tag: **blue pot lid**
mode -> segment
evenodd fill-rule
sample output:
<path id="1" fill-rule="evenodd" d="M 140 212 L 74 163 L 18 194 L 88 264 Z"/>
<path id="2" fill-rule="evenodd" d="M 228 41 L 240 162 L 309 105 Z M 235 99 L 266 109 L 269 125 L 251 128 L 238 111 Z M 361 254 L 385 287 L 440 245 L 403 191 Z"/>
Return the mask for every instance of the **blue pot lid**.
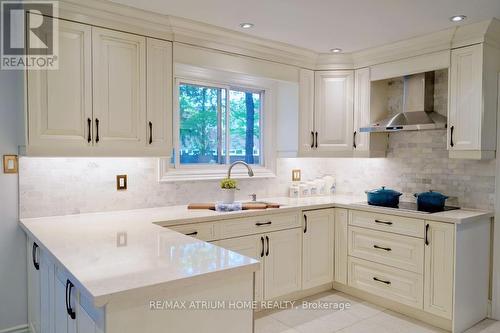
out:
<path id="1" fill-rule="evenodd" d="M 399 192 L 391 189 L 386 189 L 385 186 L 380 187 L 382 188 L 366 191 L 365 192 L 365 193 L 370 194 L 379 194 L 392 195 L 399 196 L 403 194 Z"/>
<path id="2" fill-rule="evenodd" d="M 416 192 L 415 197 L 419 197 L 441 199 L 447 199 L 448 197 L 439 192 L 436 192 L 432 190 L 430 190 L 426 192 L 417 193 Z"/>

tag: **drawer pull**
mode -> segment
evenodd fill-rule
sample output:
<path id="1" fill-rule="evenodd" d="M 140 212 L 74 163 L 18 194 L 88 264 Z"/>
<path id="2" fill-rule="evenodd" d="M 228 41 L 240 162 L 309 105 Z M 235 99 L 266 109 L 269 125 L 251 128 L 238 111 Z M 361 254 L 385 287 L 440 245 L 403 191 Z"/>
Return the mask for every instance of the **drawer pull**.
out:
<path id="1" fill-rule="evenodd" d="M 377 220 L 376 218 L 375 223 L 388 225 L 392 225 L 393 223 L 394 222 L 387 221 Z"/>
<path id="2" fill-rule="evenodd" d="M 264 257 L 265 249 L 264 241 L 264 237 L 261 237 L 261 244 L 262 246 L 261 255 L 259 256 Z"/>
<path id="3" fill-rule="evenodd" d="M 257 222 L 255 225 L 257 226 L 270 225 L 273 223 L 270 221 L 266 222 Z"/>
<path id="4" fill-rule="evenodd" d="M 392 283 L 389 281 L 380 279 L 376 277 L 373 277 L 373 280 L 378 282 L 383 283 L 387 285 L 389 285 Z"/>
<path id="5" fill-rule="evenodd" d="M 34 242 L 33 241 L 32 254 L 32 258 L 33 264 L 36 270 L 38 270 L 40 269 L 39 262 L 37 260 L 37 255 L 36 257 L 37 250 L 39 246 Z"/>
<path id="6" fill-rule="evenodd" d="M 303 232 L 306 233 L 307 233 L 308 224 L 307 215 L 304 214 L 304 220 L 305 224 Z"/>
<path id="7" fill-rule="evenodd" d="M 429 245 L 429 240 L 428 236 L 430 225 L 428 224 L 426 224 L 425 229 L 425 245 L 429 246 L 427 245 Z"/>
<path id="8" fill-rule="evenodd" d="M 267 236 L 265 236 L 267 244 L 266 256 L 269 256 L 270 249 L 269 246 L 269 237 Z"/>
<path id="9" fill-rule="evenodd" d="M 196 231 L 188 233 L 184 234 L 187 236 L 195 236 L 199 233 Z"/>
<path id="10" fill-rule="evenodd" d="M 384 247 L 376 245 L 373 245 L 373 248 L 387 251 L 392 251 L 392 249 L 388 247 Z"/>

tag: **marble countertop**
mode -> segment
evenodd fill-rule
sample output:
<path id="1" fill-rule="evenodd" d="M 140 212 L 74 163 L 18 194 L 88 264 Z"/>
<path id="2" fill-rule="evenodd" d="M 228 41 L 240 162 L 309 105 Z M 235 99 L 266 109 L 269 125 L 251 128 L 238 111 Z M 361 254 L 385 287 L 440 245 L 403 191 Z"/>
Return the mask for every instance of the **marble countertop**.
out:
<path id="1" fill-rule="evenodd" d="M 362 210 L 451 223 L 467 223 L 494 216 L 492 212 L 464 209 L 432 214 L 413 212 L 363 205 L 364 197 L 357 197 L 336 195 L 332 196 L 300 198 L 296 199 L 283 197 L 261 199 L 270 202 L 279 203 L 283 207 L 274 209 L 231 212 L 217 212 L 209 210 L 188 210 L 186 205 L 132 210 L 37 218 L 20 219 L 20 225 L 42 248 L 50 252 L 57 262 L 66 269 L 77 285 L 92 298 L 96 306 L 103 306 L 114 296 L 143 288 L 181 284 L 189 279 L 200 278 L 218 278 L 231 271 L 254 271 L 259 269 L 259 262 L 211 244 L 176 232 L 163 227 L 182 224 L 223 220 L 243 216 L 256 216 L 291 211 L 336 207 Z"/>

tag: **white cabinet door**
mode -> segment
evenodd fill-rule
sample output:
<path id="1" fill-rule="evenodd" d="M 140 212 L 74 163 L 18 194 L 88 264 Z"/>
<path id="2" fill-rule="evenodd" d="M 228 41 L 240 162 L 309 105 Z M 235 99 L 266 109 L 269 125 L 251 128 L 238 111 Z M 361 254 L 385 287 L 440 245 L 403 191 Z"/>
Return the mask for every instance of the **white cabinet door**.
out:
<path id="1" fill-rule="evenodd" d="M 314 80 L 314 71 L 303 69 L 299 70 L 299 146 L 299 154 L 302 156 L 306 156 L 310 155 L 314 148 Z"/>
<path id="2" fill-rule="evenodd" d="M 363 68 L 361 69 L 355 70 L 355 81 L 354 85 L 355 89 L 354 96 L 354 122 L 353 143 L 353 147 L 356 152 L 365 152 L 370 150 L 369 142 L 370 133 L 361 133 L 359 130 L 360 127 L 366 126 L 371 123 L 370 114 L 370 90 L 371 86 L 370 79 L 370 68 Z"/>
<path id="3" fill-rule="evenodd" d="M 146 38 L 141 36 L 93 27 L 92 32 L 93 71 L 94 85 L 93 93 L 95 142 L 97 154 L 118 155 L 128 155 L 143 154 L 146 141 Z"/>
<path id="4" fill-rule="evenodd" d="M 334 273 L 334 281 L 340 283 L 347 284 L 348 260 L 348 213 L 347 209 L 335 208 L 335 224 L 334 231 L 335 235 L 334 244 L 334 254 L 335 258 Z"/>
<path id="5" fill-rule="evenodd" d="M 353 84 L 354 72 L 350 71 L 319 71 L 315 73 L 315 132 L 317 132 L 317 139 L 315 145 L 317 145 L 317 150 L 326 152 L 333 151 L 352 151 L 353 135 Z"/>
<path id="6" fill-rule="evenodd" d="M 147 146 L 151 153 L 155 152 L 157 156 L 170 156 L 172 152 L 172 71 L 172 42 L 149 38 L 147 40 Z"/>
<path id="7" fill-rule="evenodd" d="M 334 230 L 334 209 L 322 209 L 324 210 L 308 211 L 304 212 L 303 247 L 302 262 L 303 272 L 302 270 L 303 289 L 307 289 L 333 282 L 333 268 L 334 260 L 333 256 Z"/>
<path id="8" fill-rule="evenodd" d="M 89 123 L 92 119 L 91 27 L 83 24 L 59 20 L 59 43 L 58 70 L 28 70 L 27 80 L 28 144 L 27 150 L 29 155 L 49 155 L 53 156 L 87 154 L 92 147 L 92 127 Z"/>
<path id="9" fill-rule="evenodd" d="M 41 289 L 40 256 L 40 248 L 30 239 L 28 239 L 27 246 L 27 263 L 28 267 L 27 271 L 28 287 L 28 322 L 30 330 L 34 333 L 41 333 Z"/>
<path id="10" fill-rule="evenodd" d="M 55 326 L 54 333 L 71 333 L 76 332 L 76 316 L 73 320 L 69 315 L 66 306 L 66 294 L 67 278 L 60 271 L 56 270 L 54 282 L 54 302 L 53 315 L 55 319 Z M 72 288 L 70 297 L 69 298 L 69 305 L 74 311 L 77 304 L 76 297 L 77 293 L 75 288 Z"/>
<path id="11" fill-rule="evenodd" d="M 455 225 L 453 224 L 426 221 L 426 243 L 425 250 L 424 303 L 424 310 L 435 315 L 451 319 L 453 310 L 453 297 L 454 271 Z"/>
<path id="12" fill-rule="evenodd" d="M 256 235 L 233 238 L 214 242 L 214 244 L 224 248 L 255 259 L 261 261 L 260 270 L 255 272 L 255 300 L 259 301 L 263 300 L 264 265 L 265 247 L 265 235 L 261 234 L 262 235 Z"/>
<path id="13" fill-rule="evenodd" d="M 301 288 L 301 254 L 302 228 L 295 228 L 287 230 L 274 232 L 266 234 L 266 244 L 267 244 L 264 268 L 265 273 L 264 294 L 264 299 L 268 300 L 277 297 L 300 290 Z"/>
<path id="14" fill-rule="evenodd" d="M 482 98 L 483 82 L 482 78 L 483 64 L 483 45 L 475 45 L 471 46 L 452 50 L 451 55 L 450 88 L 450 100 L 448 124 L 448 146 L 450 150 L 481 150 L 481 130 L 483 113 Z"/>

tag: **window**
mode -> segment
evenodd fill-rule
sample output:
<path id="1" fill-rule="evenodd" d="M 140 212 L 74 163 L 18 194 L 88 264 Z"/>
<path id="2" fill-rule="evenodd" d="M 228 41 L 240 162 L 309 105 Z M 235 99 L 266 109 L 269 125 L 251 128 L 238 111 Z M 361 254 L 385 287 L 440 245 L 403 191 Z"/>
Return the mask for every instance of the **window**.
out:
<path id="1" fill-rule="evenodd" d="M 172 162 L 176 168 L 193 165 L 225 165 L 239 160 L 256 165 L 262 165 L 264 161 L 262 145 L 262 127 L 264 90 L 253 89 L 220 85 L 211 85 L 179 81 L 178 87 L 178 139 L 174 151 Z"/>

